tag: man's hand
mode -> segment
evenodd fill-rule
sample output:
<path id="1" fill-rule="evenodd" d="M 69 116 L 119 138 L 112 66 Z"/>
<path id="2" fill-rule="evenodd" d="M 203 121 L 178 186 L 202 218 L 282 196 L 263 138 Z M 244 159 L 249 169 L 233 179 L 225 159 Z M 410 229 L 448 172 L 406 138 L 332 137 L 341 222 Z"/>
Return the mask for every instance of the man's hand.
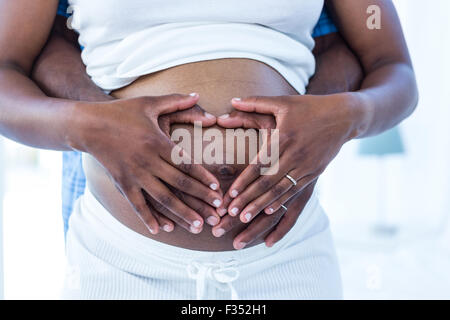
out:
<path id="1" fill-rule="evenodd" d="M 142 190 L 146 192 L 152 198 L 169 210 L 182 221 L 188 224 L 191 231 L 195 233 L 200 232 L 204 222 L 203 217 L 189 207 L 175 196 L 164 183 L 194 197 L 200 197 L 203 201 L 216 208 L 222 205 L 222 196 L 218 180 L 208 171 L 200 165 L 181 164 L 177 165 L 171 159 L 172 149 L 176 146 L 161 128 L 158 120 L 161 116 L 193 107 L 199 99 L 198 95 L 174 95 L 155 97 L 143 97 L 131 99 L 111 101 L 106 103 L 94 103 L 80 102 L 76 109 L 73 122 L 74 126 L 68 131 L 74 133 L 70 138 L 74 149 L 89 153 L 99 161 L 107 171 L 117 187 L 131 204 L 137 214 L 153 234 L 159 233 L 159 225 L 157 216 L 152 207 L 148 206 Z M 216 121 L 214 117 L 204 115 L 202 121 L 205 126 L 209 126 Z M 193 159 L 188 158 L 186 152 L 180 151 L 187 163 Z M 214 211 L 214 216 L 218 219 L 218 215 Z"/>

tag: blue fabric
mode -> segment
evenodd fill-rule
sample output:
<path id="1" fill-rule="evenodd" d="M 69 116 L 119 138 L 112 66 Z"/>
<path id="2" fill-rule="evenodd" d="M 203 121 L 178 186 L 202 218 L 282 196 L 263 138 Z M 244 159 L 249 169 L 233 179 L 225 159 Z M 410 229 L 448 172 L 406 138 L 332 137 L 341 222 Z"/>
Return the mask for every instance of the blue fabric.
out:
<path id="1" fill-rule="evenodd" d="M 68 0 L 60 0 L 59 2 L 57 14 L 66 17 L 70 16 L 69 15 L 67 12 L 68 4 Z"/>
<path id="2" fill-rule="evenodd" d="M 66 235 L 68 228 L 68 223 L 70 215 L 72 212 L 75 202 L 85 191 L 86 179 L 82 165 L 82 154 L 79 152 L 63 152 L 62 193 L 62 210 L 64 226 L 64 234 Z"/>
<path id="3" fill-rule="evenodd" d="M 313 37 L 318 37 L 333 33 L 338 31 L 337 28 L 333 22 L 327 11 L 326 7 L 324 7 L 318 22 L 313 31 Z"/>
<path id="4" fill-rule="evenodd" d="M 81 154 L 80 152 L 63 152 L 63 169 L 62 192 L 62 210 L 64 225 L 64 234 L 66 234 L 68 229 L 68 221 L 76 200 L 84 193 L 86 182 L 86 178 L 82 167 Z M 318 23 L 313 32 L 313 36 L 317 37 L 338 31 L 335 25 L 334 25 L 325 7 L 318 22 Z M 67 12 L 68 4 L 68 0 L 60 0 L 58 8 L 58 14 L 66 17 L 70 16 Z"/>

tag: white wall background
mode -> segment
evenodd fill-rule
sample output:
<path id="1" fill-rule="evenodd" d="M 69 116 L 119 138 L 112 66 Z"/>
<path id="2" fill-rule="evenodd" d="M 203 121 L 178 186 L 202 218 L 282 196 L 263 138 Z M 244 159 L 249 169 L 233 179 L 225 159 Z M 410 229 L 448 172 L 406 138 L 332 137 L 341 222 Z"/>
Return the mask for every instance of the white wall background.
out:
<path id="1" fill-rule="evenodd" d="M 342 269 L 346 298 L 446 298 L 450 298 L 450 231 L 448 220 L 450 209 L 450 80 L 450 18 L 450 0 L 396 0 L 415 66 L 421 95 L 420 105 L 415 114 L 400 126 L 407 150 L 406 156 L 386 159 L 381 166 L 377 159 L 359 157 L 356 151 L 358 141 L 348 144 L 326 172 L 320 182 L 322 201 L 330 216 Z M 5 173 L 4 221 L 0 225 L 4 230 L 5 294 L 7 299 L 22 298 L 28 299 L 39 298 L 48 299 L 57 298 L 64 271 L 64 248 L 60 207 L 60 185 L 61 157 L 59 153 L 35 151 L 7 141 L 0 157 L 6 157 L 7 165 L 0 164 Z M 384 207 L 387 220 L 397 231 L 387 236 L 376 233 L 372 229 Z M 386 182 L 380 185 L 381 177 Z"/>
<path id="2" fill-rule="evenodd" d="M 420 102 L 417 111 L 400 126 L 407 152 L 404 157 L 395 157 L 385 160 L 380 169 L 377 158 L 361 158 L 357 153 L 357 141 L 348 144 L 327 171 L 321 181 L 322 201 L 330 216 L 342 265 L 342 272 L 348 298 L 450 298 L 450 277 L 446 275 L 450 265 L 450 239 L 449 235 L 450 191 L 450 98 L 449 92 L 450 54 L 450 0 L 397 0 L 396 3 L 413 59 L 420 91 Z M 382 207 L 386 210 L 388 222 L 398 231 L 392 236 L 377 236 L 372 230 Z M 380 206 L 380 189 L 387 197 Z"/>

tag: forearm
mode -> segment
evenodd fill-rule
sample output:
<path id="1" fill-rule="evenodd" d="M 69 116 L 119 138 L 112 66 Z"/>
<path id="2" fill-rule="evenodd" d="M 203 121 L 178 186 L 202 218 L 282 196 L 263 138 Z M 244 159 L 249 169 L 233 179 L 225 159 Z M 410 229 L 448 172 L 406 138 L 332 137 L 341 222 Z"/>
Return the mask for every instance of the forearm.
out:
<path id="1" fill-rule="evenodd" d="M 6 65 L 0 65 L 0 134 L 20 143 L 39 148 L 58 150 L 71 150 L 70 143 L 71 130 L 73 130 L 75 126 L 73 114 L 76 107 L 75 103 L 71 101 L 47 97 L 20 69 L 13 65 Z"/>
<path id="2" fill-rule="evenodd" d="M 388 63 L 378 67 L 369 73 L 368 73 L 363 82 L 360 90 L 354 94 L 357 102 L 355 108 L 360 117 L 357 123 L 357 138 L 362 138 L 378 134 L 393 127 L 409 116 L 414 111 L 418 101 L 418 92 L 413 69 L 410 64 L 404 63 Z"/>
<path id="3" fill-rule="evenodd" d="M 359 89 L 364 75 L 359 61 L 355 55 L 346 44 L 342 38 L 338 33 L 333 33 L 316 38 L 316 46 L 313 52 L 316 60 L 316 70 L 315 75 L 311 78 L 307 90 L 307 94 L 322 95 L 345 92 L 354 91 Z"/>
<path id="4" fill-rule="evenodd" d="M 412 64 L 399 19 L 392 1 L 378 0 L 327 0 L 328 7 L 343 37 L 358 57 L 365 74 L 360 90 L 350 95 L 350 112 L 356 117 L 354 123 L 354 133 L 356 138 L 366 137 L 378 134 L 398 124 L 413 112 L 418 102 L 418 91 Z M 378 29 L 367 29 L 367 15 L 364 14 L 371 5 L 379 6 L 382 18 L 381 22 L 382 26 Z"/>
<path id="5" fill-rule="evenodd" d="M 85 67 L 81 60 L 80 51 L 73 42 L 74 38 L 70 39 L 71 34 L 63 34 L 65 26 L 65 19 L 57 19 L 48 42 L 35 63 L 31 76 L 34 82 L 19 68 L 9 64 L 0 67 L 0 112 L 0 133 L 21 143 L 40 148 L 59 150 L 70 150 L 74 134 L 72 131 L 77 127 L 76 118 L 74 114 L 76 102 L 63 99 L 90 101 L 103 101 L 112 99 L 112 97 L 106 94 L 92 82 L 86 73 Z"/>
<path id="6" fill-rule="evenodd" d="M 96 85 L 95 85 L 86 72 L 86 68 L 81 59 L 81 55 L 80 50 L 76 41 L 76 34 L 65 26 L 66 19 L 62 17 L 57 17 L 49 41 L 41 53 L 34 66 L 32 74 L 32 78 L 35 82 L 48 96 L 67 99 L 85 101 L 104 101 L 113 99 L 111 96 L 105 93 Z"/>

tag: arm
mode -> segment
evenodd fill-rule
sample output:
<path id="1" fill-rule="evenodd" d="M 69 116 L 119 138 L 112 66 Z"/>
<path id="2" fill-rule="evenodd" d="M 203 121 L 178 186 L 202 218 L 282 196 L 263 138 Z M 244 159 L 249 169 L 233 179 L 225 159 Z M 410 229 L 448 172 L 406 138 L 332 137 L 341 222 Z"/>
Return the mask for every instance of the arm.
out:
<path id="1" fill-rule="evenodd" d="M 85 66 L 82 61 L 76 33 L 66 27 L 66 18 L 60 16 L 56 16 L 55 22 L 48 41 L 35 62 L 32 72 L 32 79 L 41 89 L 48 96 L 71 100 L 96 102 L 113 100 L 113 97 L 107 94 L 91 81 L 90 77 L 87 75 Z"/>
<path id="2" fill-rule="evenodd" d="M 45 43 L 52 26 L 56 10 L 57 1 L 35 1 L 31 3 L 27 1 L 0 1 L 0 45 L 2 49 L 0 53 L 0 132 L 4 135 L 17 141 L 32 146 L 60 150 L 72 150 L 66 138 L 71 130 L 71 115 L 74 111 L 74 105 L 65 100 L 47 98 L 37 86 L 28 78 L 35 58 Z M 55 125 L 50 127 L 47 123 L 52 123 Z"/>
<path id="3" fill-rule="evenodd" d="M 160 97 L 145 97 L 101 103 L 82 102 L 48 97 L 41 90 L 30 78 L 33 64 L 46 42 L 52 27 L 57 5 L 57 0 L 14 1 L 0 0 L 0 97 L 0 133 L 21 143 L 40 148 L 59 150 L 78 150 L 90 153 L 104 166 L 144 223 L 154 233 L 158 233 L 159 225 L 152 211 L 147 205 L 141 190 L 145 191 L 188 224 L 198 229 L 204 224 L 202 217 L 175 197 L 160 179 L 184 192 L 204 195 L 204 201 L 212 205 L 216 199 L 221 199 L 221 195 L 212 189 L 211 185 L 219 186 L 217 179 L 202 166 L 179 166 L 177 171 L 169 156 L 174 145 L 159 127 L 158 120 L 161 115 L 190 108 L 198 102 L 198 95 L 175 95 Z M 93 97 L 101 94 L 89 85 L 93 93 Z M 203 116 L 204 123 L 214 121 Z M 39 72 L 35 73 L 35 78 L 39 79 Z M 67 87 L 71 85 L 62 85 L 59 89 Z M 82 66 L 78 62 L 74 68 Z M 146 159 L 137 162 L 136 159 Z"/>
<path id="4" fill-rule="evenodd" d="M 233 184 L 230 189 L 230 196 L 236 195 L 229 206 L 229 210 L 236 208 L 242 222 L 250 222 L 263 208 L 268 215 L 276 212 L 285 201 L 305 188 L 319 177 L 330 162 L 338 153 L 343 144 L 350 140 L 379 133 L 392 127 L 412 113 L 417 103 L 417 89 L 413 70 L 396 12 L 390 1 L 348 0 L 328 1 L 343 32 L 344 38 L 360 60 L 365 74 L 361 90 L 351 93 L 347 92 L 322 96 L 307 95 L 303 96 L 263 97 L 253 97 L 241 100 L 235 99 L 231 104 L 239 111 L 270 114 L 275 117 L 280 135 L 280 151 L 279 170 L 268 176 L 259 176 L 258 172 L 262 165 L 257 163 L 256 168 L 247 168 Z M 383 26 L 381 30 L 369 30 L 366 26 L 366 10 L 368 6 L 375 3 L 382 7 Z M 295 184 L 285 177 L 288 173 L 295 180 Z M 228 119 L 221 120 L 221 125 L 226 126 Z"/>
<path id="5" fill-rule="evenodd" d="M 354 91 L 359 89 L 364 75 L 362 68 L 358 59 L 345 42 L 339 33 L 331 33 L 315 39 L 316 44 L 313 52 L 316 62 L 316 71 L 314 75 L 310 80 L 307 90 L 307 94 L 321 95 Z"/>
<path id="6" fill-rule="evenodd" d="M 366 0 L 362 1 L 346 0 L 340 1 L 328 0 L 327 4 L 349 45 L 359 58 L 366 75 L 358 92 L 350 97 L 356 99 L 355 113 L 356 119 L 351 119 L 354 123 L 355 134 L 357 138 L 365 137 L 378 134 L 396 125 L 411 114 L 417 105 L 418 99 L 418 90 L 412 65 L 408 50 L 397 14 L 392 1 L 372 1 Z M 369 30 L 366 25 L 367 14 L 365 14 L 366 10 L 371 5 L 377 5 L 381 8 L 382 20 L 382 29 Z"/>
<path id="7" fill-rule="evenodd" d="M 66 27 L 66 18 L 57 15 L 49 40 L 37 59 L 33 68 L 32 77 L 35 83 L 49 96 L 74 100 L 98 102 L 114 100 L 113 97 L 105 93 L 93 82 L 87 74 L 85 66 L 82 61 L 76 33 Z M 199 106 L 195 106 L 194 108 L 166 115 L 160 118 L 160 125 L 164 132 L 168 135 L 169 128 L 172 123 L 193 123 L 196 121 L 204 121 L 204 112 Z M 200 200 L 187 194 L 183 193 L 183 198 L 185 203 L 192 208 L 196 208 L 197 212 L 201 214 L 204 219 L 211 223 L 219 220 L 215 213 L 214 208 Z M 152 198 L 146 194 L 147 199 L 155 210 L 154 214 L 158 216 L 158 220 L 165 231 L 172 231 L 174 227 L 174 223 L 164 216 L 158 208 L 157 202 Z M 190 227 L 187 223 L 179 221 L 178 225 L 190 231 Z M 209 218 L 212 216 L 216 216 L 216 218 Z"/>
<path id="8" fill-rule="evenodd" d="M 331 33 L 314 39 L 316 43 L 313 53 L 316 61 L 316 74 L 311 78 L 307 90 L 307 94 L 323 95 L 358 90 L 363 78 L 363 71 L 358 59 L 345 42 L 339 33 Z M 243 231 L 234 238 L 234 248 L 243 248 L 243 244 L 248 245 L 265 234 L 265 244 L 270 247 L 280 240 L 292 228 L 312 194 L 316 181 L 314 181 L 303 191 L 287 194 L 271 205 L 275 208 L 279 208 L 272 215 L 260 215 Z M 272 115 L 268 115 L 249 113 L 235 110 L 230 115 L 229 120 L 225 123 L 229 126 L 255 128 L 275 128 Z M 230 215 L 225 215 L 219 224 L 213 228 L 213 234 L 218 237 L 232 230 L 237 226 L 242 224 L 238 217 L 234 217 Z M 230 194 L 226 193 L 224 199 L 224 208 L 228 207 L 232 200 Z M 287 211 L 281 208 L 281 203 L 288 207 Z"/>

